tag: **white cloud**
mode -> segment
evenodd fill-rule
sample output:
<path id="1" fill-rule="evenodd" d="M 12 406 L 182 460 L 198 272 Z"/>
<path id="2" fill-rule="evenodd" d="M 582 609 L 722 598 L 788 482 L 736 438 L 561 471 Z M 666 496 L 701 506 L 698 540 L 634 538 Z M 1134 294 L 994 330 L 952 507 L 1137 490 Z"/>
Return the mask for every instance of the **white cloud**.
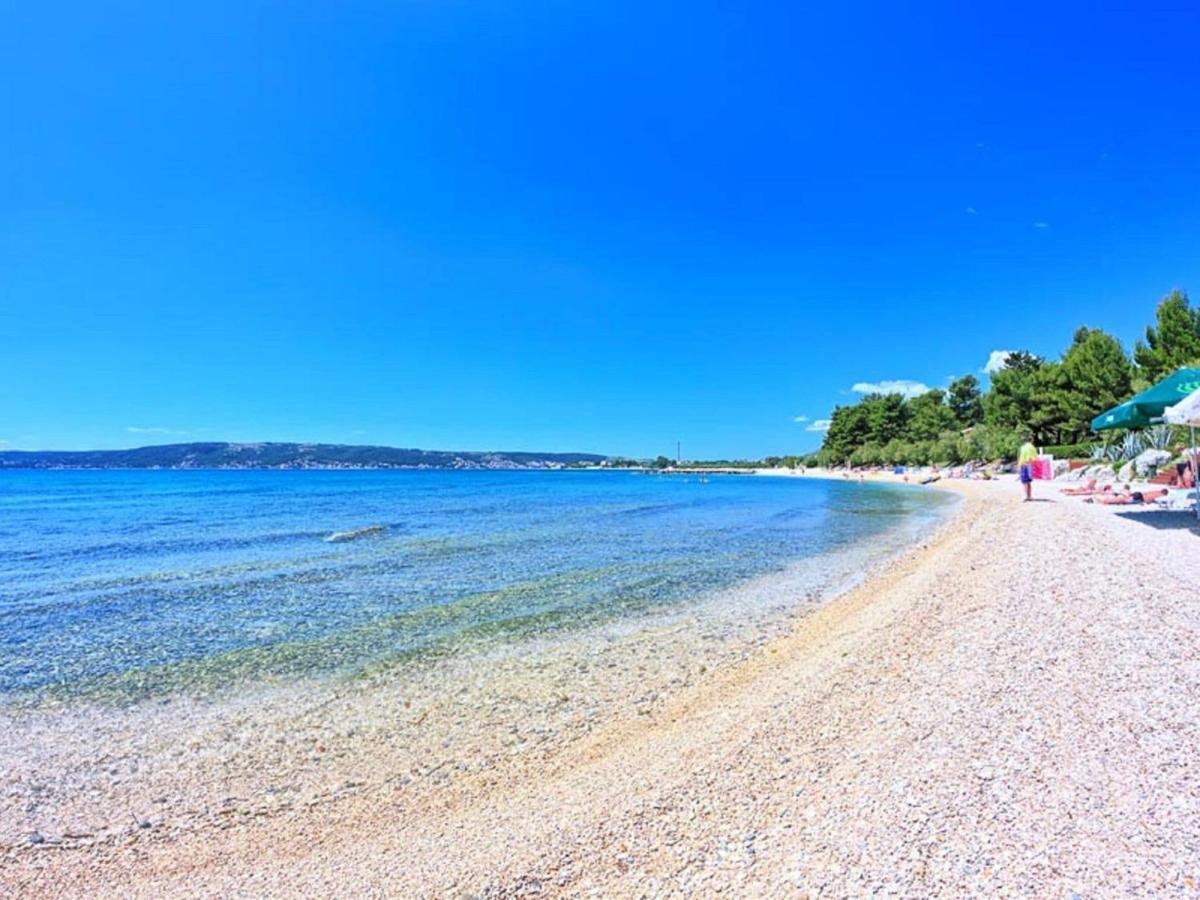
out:
<path id="1" fill-rule="evenodd" d="M 990 353 L 986 363 L 982 370 L 986 374 L 990 375 L 1004 368 L 1007 364 L 1008 358 L 1014 351 L 1008 350 L 994 350 Z"/>
<path id="2" fill-rule="evenodd" d="M 804 423 L 809 421 L 809 418 L 805 415 L 801 415 L 794 417 L 794 422 L 799 423 Z"/>
<path id="3" fill-rule="evenodd" d="M 970 215 L 976 215 L 977 211 L 975 207 L 968 206 L 965 210 L 966 213 Z"/>
<path id="4" fill-rule="evenodd" d="M 827 432 L 832 421 L 828 419 L 818 419 L 810 423 L 805 430 L 809 432 Z"/>
<path id="5" fill-rule="evenodd" d="M 907 379 L 898 379 L 896 380 L 884 380 L 876 383 L 860 382 L 853 385 L 851 390 L 857 393 L 866 394 L 899 394 L 907 398 L 911 398 L 930 391 L 929 386 L 921 382 Z"/>
<path id="6" fill-rule="evenodd" d="M 1033 223 L 1033 227 L 1037 229 L 1045 229 L 1049 227 L 1049 225 L 1047 222 L 1039 221 Z"/>

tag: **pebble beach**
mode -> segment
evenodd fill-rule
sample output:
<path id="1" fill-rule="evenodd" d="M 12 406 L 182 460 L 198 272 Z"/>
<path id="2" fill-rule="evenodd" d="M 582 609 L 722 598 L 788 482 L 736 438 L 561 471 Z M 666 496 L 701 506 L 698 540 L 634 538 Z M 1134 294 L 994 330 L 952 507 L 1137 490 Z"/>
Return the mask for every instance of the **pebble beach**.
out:
<path id="1" fill-rule="evenodd" d="M 710 896 L 1195 896 L 1200 875 L 1200 662 L 1200 571 L 1189 564 L 1197 532 L 1188 514 L 1098 509 L 1039 484 L 1039 503 L 1021 504 L 1015 483 L 940 482 L 964 498 L 951 522 L 828 603 L 800 604 L 776 619 L 717 622 L 698 615 L 496 653 L 483 668 L 445 659 L 402 675 L 383 670 L 353 682 L 277 688 L 225 699 L 172 698 L 116 714 L 100 706 L 5 713 L 0 761 L 0 894 L 7 896 Z"/>

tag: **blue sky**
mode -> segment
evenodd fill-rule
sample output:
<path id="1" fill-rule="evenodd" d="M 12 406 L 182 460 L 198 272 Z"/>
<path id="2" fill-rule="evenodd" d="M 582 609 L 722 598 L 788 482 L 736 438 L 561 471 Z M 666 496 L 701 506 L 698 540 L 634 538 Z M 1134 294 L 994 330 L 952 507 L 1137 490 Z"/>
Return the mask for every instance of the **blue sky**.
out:
<path id="1" fill-rule="evenodd" d="M 1080 323 L 1108 328 L 1129 345 L 1173 286 L 1200 291 L 1199 6 L 1101 10 L 1092 4 L 1011 6 L 858 4 L 805 10 L 799 4 L 420 2 L 133 4 L 11 4 L 0 36 L 0 353 L 0 447 L 118 447 L 182 440 L 314 440 L 439 448 L 577 450 L 643 455 L 672 452 L 678 438 L 687 457 L 754 456 L 816 446 L 812 425 L 861 386 L 891 381 L 936 385 L 983 366 L 995 348 L 1058 354 Z"/>

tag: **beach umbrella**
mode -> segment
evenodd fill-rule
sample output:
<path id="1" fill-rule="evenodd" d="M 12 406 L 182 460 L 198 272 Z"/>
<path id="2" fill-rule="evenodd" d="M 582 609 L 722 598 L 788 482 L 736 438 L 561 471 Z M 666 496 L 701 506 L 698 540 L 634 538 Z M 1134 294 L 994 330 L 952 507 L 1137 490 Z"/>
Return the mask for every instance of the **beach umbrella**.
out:
<path id="1" fill-rule="evenodd" d="M 1165 408 L 1163 414 L 1164 421 L 1170 424 L 1195 426 L 1200 423 L 1200 386 L 1198 388 L 1174 404 Z"/>
<path id="2" fill-rule="evenodd" d="M 1182 368 L 1170 376 L 1115 407 L 1100 414 L 1092 420 L 1091 427 L 1096 431 L 1117 428 L 1142 428 L 1162 419 L 1166 408 L 1179 402 L 1200 389 L 1200 368 Z"/>
<path id="3" fill-rule="evenodd" d="M 1193 455 L 1193 489 L 1196 493 L 1196 499 L 1195 510 L 1197 518 L 1200 519 L 1200 484 L 1196 475 L 1200 472 L 1200 453 L 1197 452 L 1195 436 L 1195 426 L 1200 423 L 1200 388 L 1193 391 L 1178 402 L 1164 409 L 1163 420 L 1170 424 L 1189 426 L 1191 434 L 1191 451 Z"/>

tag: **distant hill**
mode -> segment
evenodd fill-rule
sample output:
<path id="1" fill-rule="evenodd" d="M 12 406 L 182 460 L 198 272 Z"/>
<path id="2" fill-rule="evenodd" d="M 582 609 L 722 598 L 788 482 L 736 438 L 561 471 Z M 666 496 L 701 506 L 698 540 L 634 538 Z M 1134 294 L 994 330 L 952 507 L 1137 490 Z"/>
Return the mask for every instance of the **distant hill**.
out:
<path id="1" fill-rule="evenodd" d="M 229 443 L 211 442 L 163 445 L 124 450 L 71 451 L 0 451 L 0 468 L 93 468 L 182 469 L 205 468 L 243 469 L 294 469 L 317 468 L 363 469 L 416 468 L 457 469 L 540 469 L 601 463 L 606 457 L 597 454 L 571 453 L 433 451 L 375 446 L 293 443 Z"/>

